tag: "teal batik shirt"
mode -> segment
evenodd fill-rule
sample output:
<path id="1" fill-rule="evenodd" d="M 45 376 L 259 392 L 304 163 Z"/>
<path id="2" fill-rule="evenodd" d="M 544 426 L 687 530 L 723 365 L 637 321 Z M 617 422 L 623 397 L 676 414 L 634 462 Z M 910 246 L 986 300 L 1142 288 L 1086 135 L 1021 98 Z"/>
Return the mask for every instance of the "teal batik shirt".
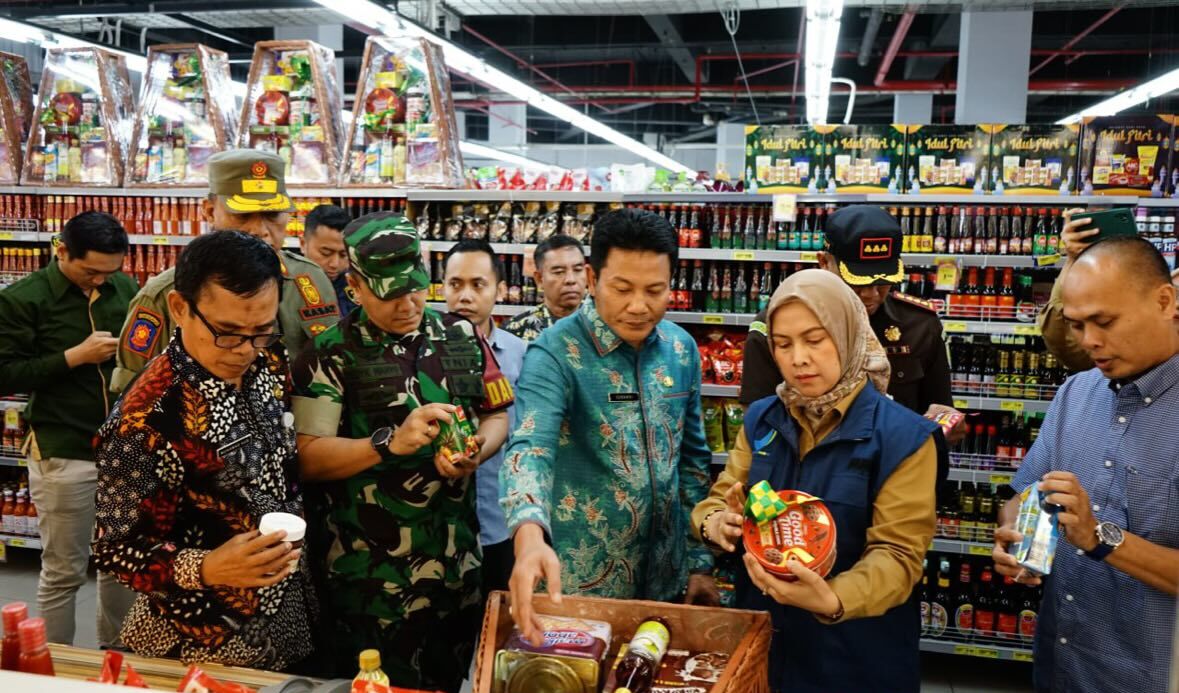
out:
<path id="1" fill-rule="evenodd" d="M 512 435 L 500 473 L 501 499 L 510 533 L 527 521 L 541 524 L 561 560 L 563 592 L 613 598 L 671 600 L 683 593 L 689 572 L 711 569 L 712 554 L 691 535 L 689 513 L 708 494 L 711 453 L 705 442 L 701 416 L 701 372 L 697 347 L 688 333 L 673 323 L 662 320 L 638 351 L 620 339 L 599 316 L 592 302 L 587 301 L 574 313 L 545 331 L 527 350 L 517 389 L 517 427 Z"/>

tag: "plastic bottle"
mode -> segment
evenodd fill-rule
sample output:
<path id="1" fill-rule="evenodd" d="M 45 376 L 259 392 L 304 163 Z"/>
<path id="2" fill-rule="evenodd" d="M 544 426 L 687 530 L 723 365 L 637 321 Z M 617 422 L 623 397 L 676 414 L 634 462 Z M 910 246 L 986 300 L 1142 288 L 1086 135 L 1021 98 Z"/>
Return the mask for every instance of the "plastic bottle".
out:
<path id="1" fill-rule="evenodd" d="M 618 663 L 615 673 L 616 687 L 613 693 L 646 693 L 651 689 L 660 664 L 668 649 L 670 641 L 670 631 L 665 621 L 660 618 L 653 618 L 645 621 L 639 626 L 627 647 L 627 653 Z"/>
<path id="2" fill-rule="evenodd" d="M 28 612 L 27 605 L 23 602 L 14 602 L 6 605 L 0 610 L 0 618 L 3 624 L 3 640 L 0 646 L 0 670 L 19 671 L 21 647 L 18 624 L 28 618 Z"/>
<path id="3" fill-rule="evenodd" d="M 381 664 L 380 651 L 373 649 L 362 651 L 359 655 L 359 663 L 360 671 L 353 681 L 364 681 L 377 683 L 388 686 L 390 683 L 388 676 L 381 670 Z"/>
<path id="4" fill-rule="evenodd" d="M 47 644 L 47 639 L 44 619 L 40 618 L 24 619 L 18 626 L 21 650 L 19 657 L 19 670 L 24 673 L 54 676 L 54 669 L 52 659 Z"/>

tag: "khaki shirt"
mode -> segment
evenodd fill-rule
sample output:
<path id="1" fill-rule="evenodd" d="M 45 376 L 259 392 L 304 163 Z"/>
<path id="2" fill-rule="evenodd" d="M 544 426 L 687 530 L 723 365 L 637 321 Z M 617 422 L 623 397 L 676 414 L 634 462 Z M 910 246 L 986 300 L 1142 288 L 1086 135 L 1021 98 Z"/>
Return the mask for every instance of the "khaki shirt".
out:
<path id="1" fill-rule="evenodd" d="M 1089 370 L 1094 367 L 1093 361 L 1073 336 L 1067 323 L 1063 316 L 1063 303 L 1061 295 L 1063 281 L 1071 265 L 1067 263 L 1062 269 L 1053 285 L 1048 303 L 1043 308 L 1038 318 L 1039 327 L 1047 349 L 1059 359 L 1064 366 L 1073 371 Z"/>
<path id="2" fill-rule="evenodd" d="M 844 609 L 843 620 L 879 615 L 907 599 L 914 582 L 920 579 L 922 561 L 936 529 L 935 496 L 930 491 L 935 485 L 937 462 L 936 444 L 932 435 L 918 450 L 903 461 L 882 485 L 875 499 L 864 554 L 853 567 L 831 579 L 828 584 L 840 599 Z M 691 514 L 693 532 L 699 539 L 701 525 L 711 512 L 726 509 L 725 495 L 735 482 L 747 485 L 753 454 L 743 428 L 723 470 L 709 491 L 708 498 L 696 505 Z M 818 422 L 813 424 L 798 407 L 792 407 L 789 412 L 799 426 L 799 455 L 805 465 L 806 455 L 836 428 L 865 385 L 861 384 Z"/>
<path id="3" fill-rule="evenodd" d="M 284 279 L 278 316 L 284 344 L 291 358 L 297 356 L 307 342 L 337 322 L 340 316 L 333 286 L 320 267 L 300 255 L 284 250 L 280 255 Z M 169 342 L 175 325 L 167 307 L 167 295 L 174 287 L 174 268 L 170 268 L 148 281 L 130 303 L 122 330 L 110 390 L 120 394 L 152 358 L 162 352 Z"/>

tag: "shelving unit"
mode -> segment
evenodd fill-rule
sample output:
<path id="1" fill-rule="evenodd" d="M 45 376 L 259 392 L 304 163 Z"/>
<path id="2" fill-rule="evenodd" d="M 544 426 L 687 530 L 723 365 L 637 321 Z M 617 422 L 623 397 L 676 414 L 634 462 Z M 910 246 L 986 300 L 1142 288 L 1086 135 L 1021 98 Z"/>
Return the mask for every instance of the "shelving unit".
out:
<path id="1" fill-rule="evenodd" d="M 0 466 L 27 467 L 28 461 L 26 458 L 7 455 L 0 455 Z"/>
<path id="2" fill-rule="evenodd" d="M 6 548 L 25 548 L 41 551 L 42 547 L 39 537 L 0 533 L 0 543 L 4 544 Z"/>
<path id="3" fill-rule="evenodd" d="M 940 538 L 934 538 L 931 543 L 930 550 L 945 553 L 950 553 L 964 555 L 980 556 L 991 557 L 993 549 L 993 544 L 969 541 L 964 541 Z"/>
<path id="4" fill-rule="evenodd" d="M 1014 478 L 1015 471 L 1007 470 L 965 469 L 952 466 L 949 470 L 948 479 L 952 481 L 969 482 L 977 484 L 988 484 L 1001 485 L 1010 484 Z"/>
<path id="5" fill-rule="evenodd" d="M 1001 411 L 1017 413 L 1046 413 L 1050 405 L 1050 401 L 1009 398 L 984 397 L 954 393 L 954 405 L 955 409 L 966 409 L 990 411 Z"/>
<path id="6" fill-rule="evenodd" d="M 919 645 L 922 652 L 926 652 L 961 655 L 990 659 L 1023 662 L 1033 662 L 1031 646 L 1021 646 L 1013 644 L 997 644 L 985 643 L 977 644 L 966 642 L 928 638 L 922 638 Z"/>

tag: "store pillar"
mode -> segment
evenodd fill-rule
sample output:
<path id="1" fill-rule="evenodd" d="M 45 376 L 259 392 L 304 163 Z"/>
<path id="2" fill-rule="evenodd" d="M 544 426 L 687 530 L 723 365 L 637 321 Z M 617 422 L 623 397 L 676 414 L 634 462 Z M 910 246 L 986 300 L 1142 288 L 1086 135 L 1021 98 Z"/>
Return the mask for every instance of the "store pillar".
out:
<path id="1" fill-rule="evenodd" d="M 955 124 L 1000 123 L 1026 123 L 1028 74 L 1029 70 L 1033 11 L 962 12 L 955 110 Z"/>

